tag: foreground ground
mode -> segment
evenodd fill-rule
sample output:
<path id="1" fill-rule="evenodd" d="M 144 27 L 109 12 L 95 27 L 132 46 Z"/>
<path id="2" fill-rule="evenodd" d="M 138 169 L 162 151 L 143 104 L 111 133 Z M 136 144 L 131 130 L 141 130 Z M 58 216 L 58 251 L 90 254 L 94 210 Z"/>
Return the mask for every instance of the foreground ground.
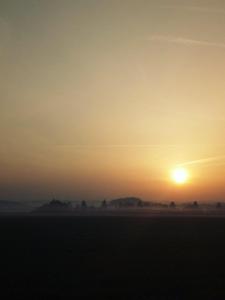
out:
<path id="1" fill-rule="evenodd" d="M 10 296 L 14 299 L 51 299 L 94 299 L 123 299 L 225 299 L 225 218 L 177 217 L 150 218 L 144 217 L 121 217 L 29 216 L 0 216 L 0 257 L 1 261 L 0 270 L 1 295 Z"/>

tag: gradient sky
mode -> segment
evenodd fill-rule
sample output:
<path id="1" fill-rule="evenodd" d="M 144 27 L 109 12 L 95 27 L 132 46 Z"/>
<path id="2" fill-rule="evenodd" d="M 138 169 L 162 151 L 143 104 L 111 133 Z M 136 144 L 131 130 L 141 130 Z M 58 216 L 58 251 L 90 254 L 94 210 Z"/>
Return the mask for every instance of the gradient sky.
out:
<path id="1" fill-rule="evenodd" d="M 183 0 L 122 0 L 0 0 L 0 135 L 1 139 L 0 158 L 0 199 L 28 200 L 49 199 L 54 195 L 62 199 L 103 199 L 129 195 L 140 196 L 147 200 L 167 200 L 171 199 L 188 200 L 196 199 L 207 200 L 225 199 L 225 19 L 225 2 L 220 0 L 205 0 L 199 1 Z M 169 172 L 178 164 L 186 164 L 190 174 L 190 182 L 182 187 L 175 186 L 169 179 Z"/>

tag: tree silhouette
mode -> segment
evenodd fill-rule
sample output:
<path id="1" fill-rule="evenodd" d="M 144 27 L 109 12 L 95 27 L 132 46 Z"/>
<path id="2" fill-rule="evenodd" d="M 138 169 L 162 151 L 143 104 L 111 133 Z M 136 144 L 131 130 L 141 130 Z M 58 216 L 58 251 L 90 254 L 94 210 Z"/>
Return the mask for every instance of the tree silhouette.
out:
<path id="1" fill-rule="evenodd" d="M 87 205 L 85 200 L 84 199 L 81 203 L 81 208 L 86 209 L 87 207 Z"/>
<path id="2" fill-rule="evenodd" d="M 103 208 L 107 208 L 107 203 L 105 199 L 104 199 L 101 204 L 102 209 Z"/>
<path id="3" fill-rule="evenodd" d="M 175 202 L 173 201 L 172 201 L 169 206 L 171 208 L 175 208 L 176 206 Z"/>
<path id="4" fill-rule="evenodd" d="M 194 207 L 192 208 L 198 208 L 199 206 L 198 202 L 196 201 L 194 201 L 192 206 Z"/>
<path id="5" fill-rule="evenodd" d="M 216 207 L 217 208 L 219 209 L 223 207 L 222 206 L 221 202 L 217 202 Z"/>
<path id="6" fill-rule="evenodd" d="M 138 200 L 137 206 L 139 207 L 143 207 L 143 202 L 140 200 Z"/>

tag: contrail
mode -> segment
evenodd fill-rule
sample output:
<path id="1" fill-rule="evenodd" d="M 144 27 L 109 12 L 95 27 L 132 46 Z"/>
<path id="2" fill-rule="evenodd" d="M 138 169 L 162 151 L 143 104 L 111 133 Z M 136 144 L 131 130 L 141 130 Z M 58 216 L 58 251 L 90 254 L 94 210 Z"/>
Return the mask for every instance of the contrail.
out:
<path id="1" fill-rule="evenodd" d="M 87 145 L 69 144 L 58 144 L 57 147 L 66 147 L 83 148 L 155 148 L 166 147 L 170 148 L 177 147 L 180 145 L 172 144 L 134 144 L 117 144 L 99 145 L 91 145 L 85 144 Z"/>
<path id="2" fill-rule="evenodd" d="M 162 35 L 154 35 L 146 39 L 149 41 L 156 42 L 163 42 L 179 44 L 189 46 L 204 46 L 221 48 L 225 49 L 225 43 L 219 43 L 204 41 L 200 40 L 190 39 L 182 37 L 177 37 Z"/>
<path id="3" fill-rule="evenodd" d="M 178 165 L 181 167 L 191 165 L 199 164 L 203 164 L 213 162 L 221 161 L 225 160 L 225 155 L 221 155 L 223 156 L 216 156 L 203 159 L 196 160 L 185 162 Z"/>

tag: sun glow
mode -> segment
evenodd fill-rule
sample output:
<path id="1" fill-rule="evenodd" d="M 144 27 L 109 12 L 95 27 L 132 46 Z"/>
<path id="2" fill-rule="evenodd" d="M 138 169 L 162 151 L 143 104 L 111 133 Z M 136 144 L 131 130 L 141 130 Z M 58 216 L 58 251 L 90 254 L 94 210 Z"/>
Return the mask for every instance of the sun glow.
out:
<path id="1" fill-rule="evenodd" d="M 188 171 L 184 168 L 179 167 L 177 168 L 176 168 L 172 171 L 171 176 L 172 180 L 177 184 L 183 184 L 187 182 L 189 176 L 188 175 Z"/>

